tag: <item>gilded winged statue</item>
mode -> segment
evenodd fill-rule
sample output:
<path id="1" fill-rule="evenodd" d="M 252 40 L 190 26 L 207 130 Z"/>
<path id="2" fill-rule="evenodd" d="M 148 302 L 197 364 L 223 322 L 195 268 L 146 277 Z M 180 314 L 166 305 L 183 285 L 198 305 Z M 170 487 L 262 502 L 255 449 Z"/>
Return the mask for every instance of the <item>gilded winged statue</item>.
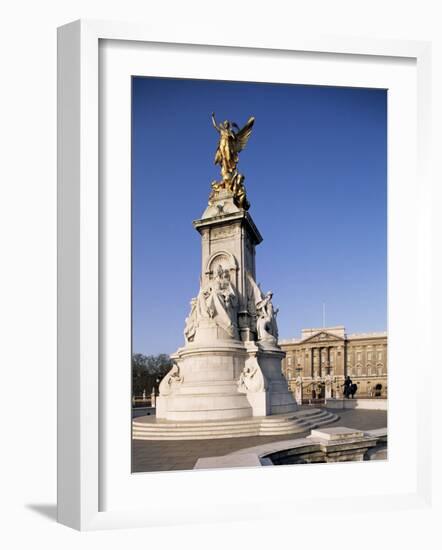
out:
<path id="1" fill-rule="evenodd" d="M 249 204 L 246 198 L 246 194 L 244 184 L 244 176 L 237 171 L 237 166 L 239 158 L 239 154 L 245 147 L 250 137 L 255 120 L 254 116 L 250 117 L 242 129 L 235 123 L 227 120 L 217 125 L 214 112 L 212 114 L 212 124 L 219 134 L 219 139 L 214 161 L 215 165 L 220 165 L 221 169 L 222 182 L 213 182 L 212 187 L 216 193 L 221 187 L 232 192 L 237 203 L 241 207 L 247 209 Z"/>
<path id="2" fill-rule="evenodd" d="M 236 171 L 238 160 L 238 153 L 244 149 L 250 137 L 255 120 L 254 117 L 250 117 L 244 127 L 240 129 L 237 124 L 226 120 L 218 125 L 215 119 L 215 114 L 212 112 L 212 121 L 214 128 L 219 132 L 219 140 L 217 150 L 215 156 L 214 163 L 221 166 L 221 174 L 224 181 L 230 180 Z"/>

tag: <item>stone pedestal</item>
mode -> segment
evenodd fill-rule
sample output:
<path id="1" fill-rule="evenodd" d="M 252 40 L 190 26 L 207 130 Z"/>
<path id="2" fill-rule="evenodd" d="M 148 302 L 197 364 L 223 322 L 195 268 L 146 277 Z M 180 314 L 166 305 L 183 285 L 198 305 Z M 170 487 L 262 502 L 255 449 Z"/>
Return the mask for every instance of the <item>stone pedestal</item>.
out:
<path id="1" fill-rule="evenodd" d="M 190 343 L 176 352 L 172 357 L 176 364 L 160 384 L 160 394 L 156 400 L 156 414 L 158 418 L 176 421 L 238 419 L 253 416 L 263 416 L 293 412 L 297 408 L 281 370 L 281 363 L 284 353 L 277 346 L 267 347 L 251 341 L 208 341 L 205 346 L 195 343 Z"/>
<path id="2" fill-rule="evenodd" d="M 205 345 L 198 343 L 190 343 L 177 351 L 173 358 L 177 367 L 172 368 L 171 375 L 167 375 L 160 385 L 160 395 L 157 399 L 157 418 L 172 420 L 217 420 L 229 418 L 245 418 L 253 415 L 253 410 L 245 395 L 239 392 L 238 381 L 247 359 L 247 355 L 244 343 L 237 341 L 214 340 L 207 340 Z"/>
<path id="3" fill-rule="evenodd" d="M 271 293 L 264 295 L 256 283 L 255 247 L 263 240 L 249 213 L 235 204 L 231 193 L 222 190 L 206 209 L 201 218 L 193 223 L 202 238 L 202 268 L 199 294 L 192 300 L 190 314 L 186 320 L 185 335 L 186 344 L 173 355 L 174 365 L 160 384 L 160 393 L 156 401 L 156 414 L 158 419 L 180 422 L 195 421 L 214 421 L 291 413 L 298 410 L 281 370 L 281 360 L 286 356 L 277 343 L 276 312 L 273 308 Z"/>
<path id="4" fill-rule="evenodd" d="M 295 400 L 298 405 L 302 405 L 303 393 L 303 383 L 302 378 L 303 377 L 299 376 L 296 378 L 295 385 Z"/>
<path id="5" fill-rule="evenodd" d="M 241 341 L 254 340 L 253 333 L 256 329 L 255 322 L 249 310 L 248 303 L 252 291 L 248 284 L 248 273 L 254 280 L 256 276 L 255 253 L 255 247 L 262 242 L 262 237 L 248 212 L 236 206 L 230 193 L 226 191 L 219 193 L 217 200 L 206 208 L 201 219 L 194 221 L 193 224 L 200 234 L 202 239 L 201 287 L 207 285 L 216 276 L 219 266 L 229 271 L 230 278 L 238 296 L 238 333 Z"/>
<path id="6" fill-rule="evenodd" d="M 332 379 L 330 375 L 326 375 L 325 378 L 324 382 L 325 388 L 325 399 L 331 399 L 332 397 Z"/>

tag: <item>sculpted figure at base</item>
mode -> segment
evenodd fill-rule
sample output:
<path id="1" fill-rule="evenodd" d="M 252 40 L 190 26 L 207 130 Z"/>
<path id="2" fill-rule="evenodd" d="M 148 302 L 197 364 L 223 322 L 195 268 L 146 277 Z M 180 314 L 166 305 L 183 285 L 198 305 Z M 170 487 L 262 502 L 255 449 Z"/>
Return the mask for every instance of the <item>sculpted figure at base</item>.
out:
<path id="1" fill-rule="evenodd" d="M 159 395 L 164 396 L 169 395 L 173 390 L 174 386 L 178 385 L 183 383 L 183 377 L 180 372 L 179 365 L 174 364 L 171 369 L 168 373 L 162 380 L 159 386 Z"/>
<path id="2" fill-rule="evenodd" d="M 194 340 L 199 324 L 203 319 L 212 320 L 230 336 L 233 338 L 238 338 L 237 320 L 238 298 L 230 278 L 230 271 L 218 265 L 216 277 L 209 282 L 209 284 L 201 288 L 197 297 L 192 300 L 191 305 L 191 310 L 186 320 L 186 325 L 184 331 L 186 342 L 190 342 Z"/>
<path id="3" fill-rule="evenodd" d="M 272 302 L 273 293 L 268 291 L 263 300 L 256 305 L 256 308 L 258 316 L 257 326 L 258 330 L 258 340 L 268 340 L 275 339 L 277 342 L 278 336 L 278 331 L 276 319 L 276 316 L 279 310 L 274 308 Z"/>
<path id="4" fill-rule="evenodd" d="M 256 316 L 256 329 L 258 341 L 266 341 L 270 343 L 277 344 L 278 336 L 278 331 L 276 317 L 279 310 L 274 308 L 272 301 L 273 293 L 269 292 L 264 296 L 261 290 L 252 277 L 248 272 L 247 277 L 250 287 L 250 294 L 249 303 L 252 302 L 251 307 L 249 307 L 249 313 L 253 316 L 253 311 Z"/>
<path id="5" fill-rule="evenodd" d="M 184 336 L 186 343 L 193 341 L 196 333 L 197 327 L 197 298 L 193 298 L 190 303 L 191 309 L 188 317 L 186 318 L 185 323 Z"/>
<path id="6" fill-rule="evenodd" d="M 265 387 L 265 380 L 256 358 L 252 358 L 247 360 L 238 380 L 238 387 L 239 391 L 246 393 L 251 393 L 264 391 Z"/>
<path id="7" fill-rule="evenodd" d="M 244 183 L 244 179 L 245 179 L 244 175 L 235 172 L 232 178 L 231 188 L 234 198 L 234 200 L 238 207 L 247 210 L 250 208 L 250 204 L 247 199 L 246 195 L 246 191 Z"/>

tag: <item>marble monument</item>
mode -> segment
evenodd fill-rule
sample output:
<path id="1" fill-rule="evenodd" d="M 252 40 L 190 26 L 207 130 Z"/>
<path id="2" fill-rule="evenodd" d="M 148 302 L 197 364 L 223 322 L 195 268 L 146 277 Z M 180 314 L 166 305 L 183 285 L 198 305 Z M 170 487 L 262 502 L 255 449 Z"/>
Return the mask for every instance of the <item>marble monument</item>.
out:
<path id="1" fill-rule="evenodd" d="M 191 300 L 189 314 L 185 321 L 184 336 L 185 344 L 172 357 L 175 364 L 160 384 L 156 405 L 156 418 L 177 421 L 201 421 L 248 418 L 294 412 L 298 409 L 281 370 L 281 360 L 286 356 L 278 345 L 277 310 L 273 304 L 273 292 L 263 293 L 256 281 L 256 246 L 262 242 L 262 238 L 249 212 L 250 203 L 247 199 L 243 175 L 237 171 L 238 154 L 246 146 L 254 124 L 254 117 L 250 118 L 242 129 L 228 120 L 218 125 L 213 114 L 212 123 L 220 136 L 214 162 L 221 166 L 221 180 L 213 182 L 208 204 L 200 218 L 192 223 L 201 236 L 202 249 L 200 287 L 196 296 Z"/>

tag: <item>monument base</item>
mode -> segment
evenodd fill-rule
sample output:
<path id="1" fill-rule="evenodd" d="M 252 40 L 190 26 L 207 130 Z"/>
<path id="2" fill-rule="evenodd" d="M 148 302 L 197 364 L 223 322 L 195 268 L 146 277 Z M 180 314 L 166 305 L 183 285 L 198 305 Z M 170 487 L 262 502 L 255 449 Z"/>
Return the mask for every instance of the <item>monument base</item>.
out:
<path id="1" fill-rule="evenodd" d="M 212 344 L 203 346 L 200 342 L 190 343 L 177 351 L 173 358 L 176 364 L 161 383 L 159 395 L 156 402 L 156 418 L 174 421 L 196 421 L 238 419 L 294 412 L 298 409 L 297 405 L 288 389 L 286 381 L 281 372 L 281 360 L 285 355 L 278 347 L 234 340 L 217 340 Z"/>
<path id="2" fill-rule="evenodd" d="M 223 433 L 223 437 L 232 437 L 234 433 L 254 433 L 263 421 L 251 422 L 254 418 L 269 419 L 276 415 L 292 415 L 299 410 L 282 373 L 281 362 L 286 355 L 277 344 L 278 332 L 276 319 L 278 311 L 272 304 L 273 292 L 263 293 L 256 282 L 255 247 L 263 240 L 245 206 L 240 174 L 232 174 L 233 179 L 214 182 L 208 205 L 201 219 L 193 221 L 193 225 L 201 235 L 202 255 L 202 267 L 198 295 L 191 300 L 189 313 L 185 321 L 184 334 L 186 344 L 172 356 L 174 366 L 161 382 L 156 403 L 156 421 L 162 430 L 166 424 L 172 431 L 189 436 L 187 425 L 210 436 L 210 427 Z M 276 431 L 287 428 L 287 417 L 281 426 L 274 425 Z M 213 422 L 222 423 L 216 428 Z"/>

